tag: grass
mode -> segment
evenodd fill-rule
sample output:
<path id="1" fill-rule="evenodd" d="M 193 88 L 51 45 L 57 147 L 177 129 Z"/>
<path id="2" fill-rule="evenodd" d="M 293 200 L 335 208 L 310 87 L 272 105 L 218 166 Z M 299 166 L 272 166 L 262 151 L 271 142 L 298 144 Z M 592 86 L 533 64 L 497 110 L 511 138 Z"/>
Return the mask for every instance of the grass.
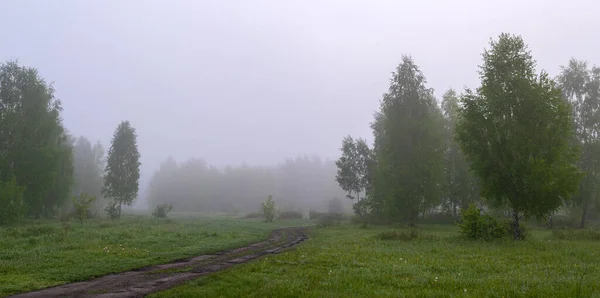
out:
<path id="1" fill-rule="evenodd" d="M 174 214 L 173 219 L 160 220 L 141 215 L 127 216 L 119 221 L 99 220 L 92 220 L 81 225 L 77 222 L 71 222 L 68 233 L 59 220 L 30 222 L 12 227 L 0 227 L 0 297 L 66 283 L 85 280 L 104 275 L 171 261 L 242 246 L 265 239 L 273 229 L 278 227 L 307 225 L 308 221 L 283 221 L 267 224 L 258 219 L 251 220 L 209 216 L 202 217 L 197 214 Z"/>
<path id="2" fill-rule="evenodd" d="M 194 280 L 182 286 L 150 295 L 154 298 L 161 297 L 600 297 L 600 254 L 599 243 L 589 238 L 576 240 L 562 240 L 550 231 L 539 229 L 530 229 L 530 237 L 525 241 L 500 240 L 489 242 L 470 242 L 459 237 L 455 226 L 426 225 L 416 232 L 399 229 L 381 228 L 360 229 L 348 224 L 337 227 L 317 228 L 312 231 L 309 240 L 294 250 L 278 255 L 268 257 Z"/>

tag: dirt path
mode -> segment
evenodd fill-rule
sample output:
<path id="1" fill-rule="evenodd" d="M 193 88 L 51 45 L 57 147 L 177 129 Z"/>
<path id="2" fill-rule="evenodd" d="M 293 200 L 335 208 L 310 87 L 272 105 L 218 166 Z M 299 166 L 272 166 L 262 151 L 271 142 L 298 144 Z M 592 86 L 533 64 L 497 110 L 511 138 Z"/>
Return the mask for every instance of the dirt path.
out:
<path id="1" fill-rule="evenodd" d="M 30 297 L 142 297 L 148 294 L 170 288 L 181 284 L 186 281 L 211 273 L 225 269 L 234 265 L 244 263 L 267 254 L 275 254 L 300 243 L 308 238 L 304 232 L 304 228 L 284 228 L 273 231 L 268 240 L 240 248 L 192 258 L 161 265 L 142 268 L 117 274 L 112 274 L 88 281 L 72 283 L 13 296 L 21 298 Z"/>

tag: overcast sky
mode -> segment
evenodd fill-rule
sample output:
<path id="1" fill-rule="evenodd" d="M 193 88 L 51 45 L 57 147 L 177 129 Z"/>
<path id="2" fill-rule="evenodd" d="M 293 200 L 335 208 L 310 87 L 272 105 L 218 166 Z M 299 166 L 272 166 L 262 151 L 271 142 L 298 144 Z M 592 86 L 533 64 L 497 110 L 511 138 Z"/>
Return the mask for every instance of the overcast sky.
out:
<path id="1" fill-rule="evenodd" d="M 198 1 L 116 1 L 53 1 L 0 0 L 0 61 L 18 59 L 22 64 L 38 68 L 43 78 L 52 81 L 63 104 L 65 126 L 75 135 L 84 135 L 93 141 L 100 140 L 107 146 L 119 121 L 129 120 L 137 130 L 144 181 L 169 154 L 179 161 L 194 156 L 216 165 L 235 164 L 272 164 L 300 154 L 316 154 L 324 158 L 337 158 L 342 137 L 348 134 L 372 140 L 369 124 L 382 93 L 386 92 L 391 74 L 404 53 L 412 55 L 438 96 L 447 88 L 476 87 L 478 83 L 477 66 L 490 38 L 504 31 L 523 35 L 540 67 L 553 74 L 572 56 L 600 64 L 600 5 L 591 1 L 398 1 L 281 1 Z"/>

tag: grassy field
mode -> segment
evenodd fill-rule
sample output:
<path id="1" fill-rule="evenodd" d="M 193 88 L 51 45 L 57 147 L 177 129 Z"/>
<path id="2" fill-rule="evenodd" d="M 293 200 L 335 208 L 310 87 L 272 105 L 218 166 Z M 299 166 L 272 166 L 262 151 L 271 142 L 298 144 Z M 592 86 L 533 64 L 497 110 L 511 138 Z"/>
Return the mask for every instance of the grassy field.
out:
<path id="1" fill-rule="evenodd" d="M 241 246 L 268 238 L 269 232 L 278 227 L 307 225 L 309 221 L 282 221 L 269 224 L 256 220 L 201 216 L 194 214 L 176 216 L 168 220 L 159 220 L 140 215 L 126 217 L 118 221 L 100 220 L 90 221 L 81 225 L 77 222 L 71 222 L 68 233 L 60 221 L 48 221 L 30 222 L 13 227 L 0 227 L 0 297 L 65 283 L 84 280 L 110 273 L 119 272 L 193 256 Z"/>
<path id="2" fill-rule="evenodd" d="M 269 257 L 192 281 L 186 285 L 152 295 L 153 298 L 164 297 L 600 297 L 600 242 L 587 240 L 564 240 L 566 234 L 555 235 L 549 230 L 531 230 L 528 240 L 521 242 L 506 240 L 490 242 L 470 242 L 459 237 L 455 226 L 438 226 L 428 225 L 420 229 L 418 238 L 413 240 L 395 239 L 393 231 L 402 236 L 407 236 L 404 230 L 381 228 L 360 229 L 353 226 L 314 229 L 309 240 L 294 250 L 283 254 Z"/>

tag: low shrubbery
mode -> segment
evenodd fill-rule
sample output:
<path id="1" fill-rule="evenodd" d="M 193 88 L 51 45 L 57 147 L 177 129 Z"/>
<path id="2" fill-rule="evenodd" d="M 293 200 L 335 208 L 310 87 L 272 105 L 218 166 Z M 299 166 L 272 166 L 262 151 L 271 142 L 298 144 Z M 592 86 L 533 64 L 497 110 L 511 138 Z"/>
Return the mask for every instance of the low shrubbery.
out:
<path id="1" fill-rule="evenodd" d="M 512 220 L 506 219 L 502 220 L 498 220 L 487 214 L 481 214 L 481 211 L 473 204 L 471 204 L 468 209 L 463 211 L 461 217 L 461 222 L 459 223 L 460 233 L 468 239 L 475 240 L 491 240 L 506 237 L 512 235 L 513 228 L 512 227 Z M 524 239 L 526 234 L 524 226 L 521 224 L 521 238 Z"/>
<path id="2" fill-rule="evenodd" d="M 276 215 L 276 207 L 271 195 L 269 195 L 266 200 L 262 203 L 261 208 L 263 216 L 264 215 L 266 223 L 267 222 L 272 222 L 274 219 Z"/>
<path id="3" fill-rule="evenodd" d="M 173 206 L 170 204 L 162 204 L 156 206 L 154 211 L 152 214 L 153 217 L 158 218 L 167 218 L 167 214 L 172 210 Z"/>

